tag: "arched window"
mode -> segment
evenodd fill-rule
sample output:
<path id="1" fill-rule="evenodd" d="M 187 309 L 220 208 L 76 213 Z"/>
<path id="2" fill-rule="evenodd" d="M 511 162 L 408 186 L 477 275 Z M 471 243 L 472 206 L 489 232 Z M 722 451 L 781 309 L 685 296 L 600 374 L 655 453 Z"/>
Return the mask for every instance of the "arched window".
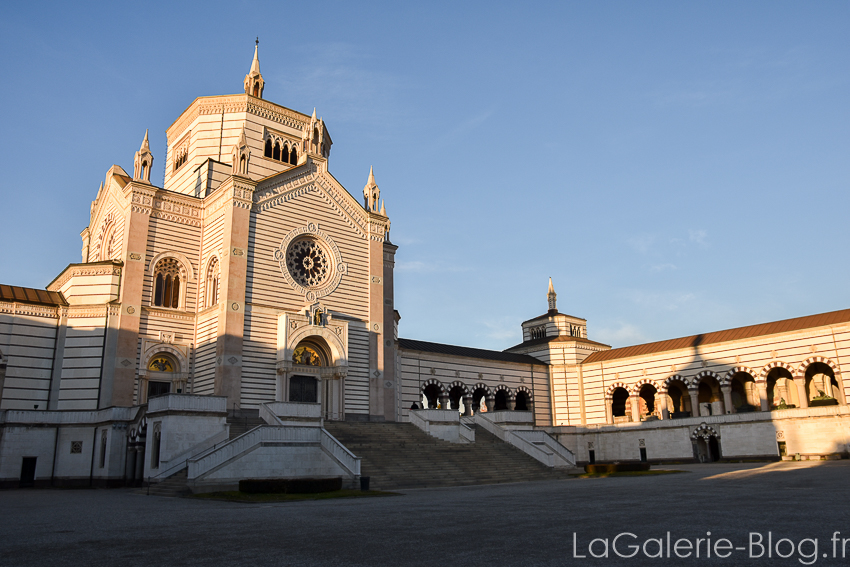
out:
<path id="1" fill-rule="evenodd" d="M 178 308 L 180 305 L 180 293 L 181 289 L 180 266 L 176 260 L 170 258 L 166 258 L 159 261 L 154 272 L 154 291 L 153 302 L 154 306 L 172 308 Z"/>
<path id="2" fill-rule="evenodd" d="M 253 96 L 255 97 L 259 97 L 259 83 L 255 83 L 253 89 Z"/>
<path id="3" fill-rule="evenodd" d="M 279 142 L 275 142 L 273 150 L 272 158 L 276 160 L 280 160 L 281 150 L 281 148 Z"/>
<path id="4" fill-rule="evenodd" d="M 240 166 L 239 170 L 241 174 L 243 174 L 247 173 L 247 162 L 245 156 L 243 155 L 240 160 Z"/>
<path id="5" fill-rule="evenodd" d="M 141 165 L 141 179 L 146 179 L 146 175 L 147 165 L 148 167 L 147 161 L 143 161 Z"/>
<path id="6" fill-rule="evenodd" d="M 219 267 L 217 258 L 213 258 L 210 262 L 207 273 L 206 284 L 206 306 L 208 307 L 218 304 L 219 281 Z"/>
<path id="7" fill-rule="evenodd" d="M 272 143 L 271 138 L 267 138 L 265 144 L 264 156 L 268 158 L 271 158 L 273 153 L 272 147 Z"/>
<path id="8" fill-rule="evenodd" d="M 289 157 L 289 162 L 292 166 L 297 164 L 297 157 L 298 159 L 296 147 L 293 145 L 290 152 Z"/>
<path id="9" fill-rule="evenodd" d="M 282 162 L 286 163 L 288 162 L 289 150 L 289 145 L 285 143 L 283 146 L 281 154 L 281 158 L 280 158 Z"/>

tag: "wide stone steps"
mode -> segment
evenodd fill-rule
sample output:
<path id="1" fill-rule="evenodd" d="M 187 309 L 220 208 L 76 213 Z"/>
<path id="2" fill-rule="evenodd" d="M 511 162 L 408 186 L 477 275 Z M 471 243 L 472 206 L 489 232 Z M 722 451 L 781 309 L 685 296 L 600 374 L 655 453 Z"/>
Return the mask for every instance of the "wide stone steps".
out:
<path id="1" fill-rule="evenodd" d="M 141 494 L 148 494 L 152 496 L 156 496 L 177 497 L 189 494 L 190 490 L 187 486 L 187 475 L 188 471 L 185 467 L 173 475 L 158 483 L 151 483 L 150 486 L 136 489 L 135 492 Z"/>
<path id="2" fill-rule="evenodd" d="M 389 490 L 393 489 L 504 483 L 568 478 L 568 472 L 549 468 L 480 428 L 475 428 L 476 442 L 469 444 L 454 444 L 431 437 L 411 424 L 392 423 L 325 422 L 326 429 L 356 455 L 361 458 L 361 475 L 370 477 L 370 488 Z"/>

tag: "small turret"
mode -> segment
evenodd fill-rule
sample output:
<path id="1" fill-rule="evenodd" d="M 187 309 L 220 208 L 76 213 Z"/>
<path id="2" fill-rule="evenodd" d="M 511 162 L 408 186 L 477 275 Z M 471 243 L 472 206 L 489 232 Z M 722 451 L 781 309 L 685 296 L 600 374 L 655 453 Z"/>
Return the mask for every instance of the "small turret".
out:
<path id="1" fill-rule="evenodd" d="M 364 208 L 369 211 L 374 212 L 378 212 L 378 204 L 380 197 L 380 191 L 375 181 L 372 167 L 370 165 L 370 171 L 366 186 L 365 186 L 363 191 L 364 195 Z"/>
<path id="2" fill-rule="evenodd" d="M 264 80 L 260 72 L 260 69 L 258 57 L 258 37 L 255 43 L 255 51 L 254 56 L 249 73 L 246 76 L 244 81 L 245 93 L 258 98 L 262 98 L 263 88 L 264 90 Z"/>
<path id="3" fill-rule="evenodd" d="M 150 174 L 153 161 L 153 155 L 150 150 L 148 136 L 148 131 L 147 129 L 139 151 L 136 152 L 134 159 L 134 173 L 133 177 L 134 181 L 141 181 L 146 183 L 150 183 Z"/>
<path id="4" fill-rule="evenodd" d="M 248 145 L 244 127 L 243 125 L 239 140 L 232 150 L 232 175 L 245 177 L 249 177 L 248 172 L 248 168 L 250 157 L 250 149 Z"/>

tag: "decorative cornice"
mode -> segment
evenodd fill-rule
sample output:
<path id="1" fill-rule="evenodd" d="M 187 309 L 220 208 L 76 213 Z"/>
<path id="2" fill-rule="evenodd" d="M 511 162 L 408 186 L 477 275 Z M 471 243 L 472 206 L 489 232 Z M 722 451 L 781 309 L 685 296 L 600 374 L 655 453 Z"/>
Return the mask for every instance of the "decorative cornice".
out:
<path id="1" fill-rule="evenodd" d="M 77 307 L 73 306 L 66 308 L 63 314 L 68 318 L 79 318 L 106 317 L 111 311 L 107 305 L 97 306 L 98 307 L 86 306 Z"/>
<path id="2" fill-rule="evenodd" d="M 176 311 L 151 307 L 147 306 L 142 306 L 142 311 L 147 314 L 150 318 L 173 319 L 191 321 L 195 319 L 195 313 Z"/>
<path id="3" fill-rule="evenodd" d="M 24 315 L 47 318 L 53 318 L 58 319 L 62 309 L 58 307 L 52 307 L 40 306 L 29 304 L 13 302 L 0 302 L 0 313 L 15 315 Z"/>
<path id="4" fill-rule="evenodd" d="M 117 276 L 121 276 L 121 265 L 111 264 L 96 264 L 91 266 L 79 265 L 71 269 L 67 269 L 61 276 L 52 282 L 48 287 L 48 291 L 59 291 L 61 287 L 73 277 L 84 276 L 110 275 Z"/>
<path id="5" fill-rule="evenodd" d="M 187 109 L 167 130 L 168 144 L 171 145 L 172 141 L 178 139 L 194 120 L 203 115 L 208 115 L 243 112 L 271 120 L 297 130 L 303 130 L 310 120 L 308 116 L 270 102 L 250 97 L 246 94 L 219 96 L 200 98 L 196 99 Z"/>

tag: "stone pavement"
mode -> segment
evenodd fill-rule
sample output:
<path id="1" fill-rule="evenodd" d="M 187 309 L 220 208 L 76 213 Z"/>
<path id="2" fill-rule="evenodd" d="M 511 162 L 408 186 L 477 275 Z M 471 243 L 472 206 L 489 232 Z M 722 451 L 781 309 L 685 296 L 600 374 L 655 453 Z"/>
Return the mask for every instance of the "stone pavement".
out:
<path id="1" fill-rule="evenodd" d="M 618 559 L 609 548 L 609 559 L 573 558 L 573 532 L 576 536 L 577 555 L 585 555 L 592 538 L 613 538 L 622 532 L 633 532 L 639 545 L 651 538 L 686 538 L 693 542 L 711 532 L 712 545 L 726 537 L 736 546 L 748 546 L 750 532 L 774 539 L 790 538 L 796 547 L 803 538 L 818 538 L 817 565 L 850 565 L 850 540 L 846 559 L 833 559 L 830 538 L 835 530 L 850 539 L 849 487 L 850 461 L 792 463 L 683 465 L 674 468 L 690 471 L 683 474 L 599 479 L 578 479 L 484 486 L 411 490 L 395 497 L 266 504 L 245 504 L 143 496 L 127 490 L 0 490 L 0 566 L 250 565 L 349 566 L 457 564 L 461 566 L 655 564 L 800 565 L 801 553 L 810 557 L 813 546 L 805 541 L 788 559 L 748 559 L 749 548 L 724 559 L 706 557 L 703 541 L 700 558 L 650 560 L 641 552 L 632 559 Z M 634 542 L 625 535 L 617 549 L 624 554 Z M 790 542 L 783 542 L 777 551 L 788 554 Z M 648 542 L 647 554 L 654 554 L 658 543 Z M 602 553 L 602 542 L 596 542 L 595 553 Z"/>

